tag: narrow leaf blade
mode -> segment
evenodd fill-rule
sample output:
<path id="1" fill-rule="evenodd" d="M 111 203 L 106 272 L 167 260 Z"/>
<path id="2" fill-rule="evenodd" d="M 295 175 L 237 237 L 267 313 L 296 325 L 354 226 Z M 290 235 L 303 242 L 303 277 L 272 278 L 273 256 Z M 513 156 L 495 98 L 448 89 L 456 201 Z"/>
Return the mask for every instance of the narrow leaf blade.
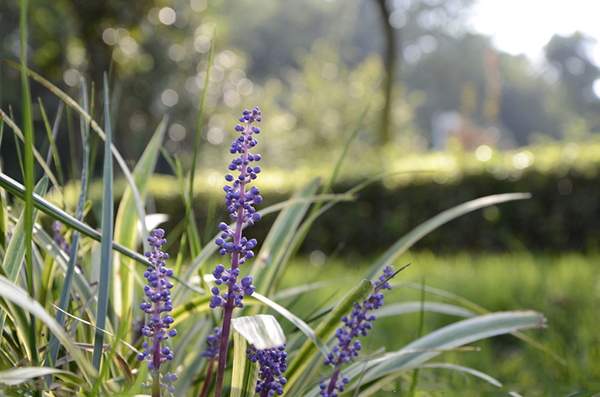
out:
<path id="1" fill-rule="evenodd" d="M 106 139 L 105 138 L 103 177 L 102 231 L 100 276 L 98 290 L 98 305 L 96 319 L 97 327 L 101 329 L 106 328 L 112 259 L 112 254 L 111 250 L 113 233 L 113 173 L 111 149 L 112 137 L 110 118 L 110 109 L 107 78 L 105 74 L 104 79 L 104 108 Z M 96 329 L 94 342 L 93 361 L 94 368 L 99 371 L 103 349 L 104 333 Z"/>
<path id="2" fill-rule="evenodd" d="M 382 255 L 378 259 L 371 267 L 366 278 L 372 278 L 382 270 L 385 266 L 390 264 L 419 240 L 434 230 L 452 220 L 479 209 L 511 201 L 528 199 L 532 196 L 528 193 L 506 193 L 486 196 L 473 200 L 464 203 L 444 211 L 426 221 L 419 225 L 400 239 L 394 244 Z"/>

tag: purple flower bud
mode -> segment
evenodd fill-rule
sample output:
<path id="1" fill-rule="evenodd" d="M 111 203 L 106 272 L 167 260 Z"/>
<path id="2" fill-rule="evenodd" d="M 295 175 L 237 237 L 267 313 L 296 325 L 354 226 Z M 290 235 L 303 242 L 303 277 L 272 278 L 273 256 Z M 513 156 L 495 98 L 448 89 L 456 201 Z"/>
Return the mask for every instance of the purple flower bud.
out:
<path id="1" fill-rule="evenodd" d="M 216 359 L 218 356 L 219 345 L 219 341 L 221 336 L 221 328 L 217 327 L 213 329 L 213 333 L 208 336 L 206 340 L 207 346 L 206 350 L 201 354 L 208 359 Z"/>
<path id="2" fill-rule="evenodd" d="M 210 300 L 209 306 L 214 309 L 215 308 L 221 306 L 222 302 L 222 300 L 220 296 L 212 296 Z"/>

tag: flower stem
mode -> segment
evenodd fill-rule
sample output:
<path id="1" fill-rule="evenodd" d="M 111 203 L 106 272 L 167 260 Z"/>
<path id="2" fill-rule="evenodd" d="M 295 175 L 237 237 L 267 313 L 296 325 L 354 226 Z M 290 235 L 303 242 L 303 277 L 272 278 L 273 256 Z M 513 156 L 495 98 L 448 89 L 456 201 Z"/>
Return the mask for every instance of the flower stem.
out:
<path id="1" fill-rule="evenodd" d="M 221 397 L 223 385 L 225 369 L 226 366 L 232 315 L 234 307 L 234 292 L 232 288 L 238 280 L 234 279 L 229 281 L 228 298 L 224 306 L 224 314 L 219 351 L 215 395 L 215 397 Z M 241 240 L 244 220 L 244 209 L 241 205 L 237 212 L 236 227 L 233 239 L 234 246 L 239 246 Z M 245 195 L 246 163 L 248 159 L 248 148 L 246 147 L 242 156 L 243 164 L 240 176 L 239 195 L 242 202 Z M 239 251 L 233 251 L 231 259 L 232 271 L 239 267 Z"/>
<path id="2" fill-rule="evenodd" d="M 207 395 L 211 381 L 214 363 L 214 361 L 210 359 L 207 365 L 206 375 L 204 380 L 202 389 L 199 395 L 199 397 L 207 397 Z"/>
<path id="3" fill-rule="evenodd" d="M 234 306 L 233 296 L 234 296 L 232 289 L 230 285 L 228 299 L 224 306 L 224 313 L 218 357 L 218 362 L 215 397 L 221 397 L 228 351 L 230 329 L 231 327 L 231 322 Z M 238 267 L 239 255 L 236 251 L 232 256 L 232 269 L 236 269 Z M 236 229 L 235 239 L 234 240 L 236 245 L 238 240 L 239 241 L 241 233 L 241 227 L 238 227 L 239 231 Z M 241 221 L 237 223 L 241 226 Z M 234 279 L 232 284 L 236 284 Z"/>
<path id="4" fill-rule="evenodd" d="M 152 378 L 153 378 L 152 389 L 152 397 L 161 397 L 160 375 L 158 370 L 154 370 Z"/>
<path id="5" fill-rule="evenodd" d="M 328 395 L 329 395 L 334 391 L 340 371 L 339 367 L 336 367 L 331 377 L 327 390 Z"/>
<path id="6" fill-rule="evenodd" d="M 225 308 L 222 331 L 219 350 L 217 376 L 216 382 L 215 397 L 221 397 L 223 385 L 225 368 L 226 366 L 229 338 L 230 327 L 233 309 L 232 305 L 230 303 L 231 299 L 229 299 L 226 304 Z"/>

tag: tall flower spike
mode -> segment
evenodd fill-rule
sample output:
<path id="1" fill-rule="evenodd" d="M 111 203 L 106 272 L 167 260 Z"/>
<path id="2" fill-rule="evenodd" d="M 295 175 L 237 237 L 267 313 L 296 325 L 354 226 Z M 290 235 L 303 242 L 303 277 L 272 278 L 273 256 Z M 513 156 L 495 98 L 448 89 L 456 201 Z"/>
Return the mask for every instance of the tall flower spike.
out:
<path id="1" fill-rule="evenodd" d="M 259 372 L 258 379 L 255 391 L 261 397 L 272 397 L 276 394 L 283 395 L 283 388 L 287 381 L 283 374 L 287 368 L 287 354 L 285 350 L 285 345 L 275 348 L 260 350 L 251 345 L 247 350 L 247 357 L 252 362 L 258 362 L 259 366 Z"/>
<path id="2" fill-rule="evenodd" d="M 212 288 L 211 293 L 210 308 L 223 307 L 223 322 L 219 352 L 219 360 L 215 393 L 216 397 L 221 397 L 232 315 L 233 309 L 243 307 L 243 297 L 250 295 L 254 292 L 253 280 L 249 275 L 238 281 L 240 274 L 239 266 L 254 256 L 253 250 L 257 244 L 256 239 L 247 239 L 242 233 L 244 226 L 253 224 L 261 219 L 254 206 L 263 202 L 258 187 L 248 187 L 261 171 L 260 167 L 253 164 L 261 160 L 261 155 L 250 152 L 258 143 L 254 136 L 260 133 L 260 129 L 256 124 L 261 121 L 262 115 L 259 107 L 250 110 L 244 110 L 234 130 L 240 134 L 231 144 L 230 153 L 236 155 L 227 168 L 232 172 L 226 174 L 225 179 L 228 184 L 224 186 L 226 210 L 234 224 L 233 229 L 225 223 L 219 223 L 220 234 L 216 240 L 220 255 L 231 255 L 231 266 L 227 268 L 221 264 L 216 266 L 213 273 L 216 286 Z M 220 286 L 226 287 L 226 291 L 221 291 Z"/>
<path id="3" fill-rule="evenodd" d="M 145 255 L 149 262 L 148 266 L 144 274 L 147 283 L 144 287 L 145 298 L 139 307 L 147 314 L 147 320 L 141 330 L 142 335 L 149 339 L 142 344 L 144 351 L 138 355 L 138 360 L 147 361 L 149 369 L 152 370 L 154 382 L 158 382 L 160 368 L 163 363 L 173 359 L 173 352 L 165 343 L 169 338 L 174 337 L 177 333 L 175 329 L 171 327 L 174 321 L 170 314 L 173 309 L 170 290 L 174 287 L 169 278 L 173 276 L 173 271 L 165 266 L 169 255 L 161 249 L 166 242 L 164 229 L 157 228 L 153 230 L 147 240 L 151 248 Z M 166 374 L 164 380 L 169 384 L 177 378 L 174 374 Z"/>
<path id="4" fill-rule="evenodd" d="M 230 148 L 230 152 L 237 155 L 228 166 L 229 171 L 238 172 L 237 177 L 230 173 L 226 174 L 225 179 L 228 183 L 224 186 L 226 207 L 231 219 L 235 222 L 235 229 L 230 228 L 225 222 L 219 224 L 220 235 L 216 240 L 220 255 L 231 255 L 231 268 L 227 269 L 221 264 L 217 265 L 213 273 L 217 285 L 227 285 L 229 291 L 222 293 L 218 287 L 213 287 L 210 305 L 213 308 L 226 305 L 229 301 L 236 307 L 243 307 L 243 295 L 251 295 L 254 291 L 251 276 L 244 277 L 239 285 L 237 281 L 239 274 L 239 266 L 254 256 L 253 250 L 257 244 L 256 239 L 248 239 L 242 235 L 243 224 L 252 224 L 260 220 L 260 215 L 253 206 L 262 203 L 262 197 L 258 188 L 254 186 L 248 189 L 249 185 L 261 171 L 260 167 L 251 165 L 261 159 L 261 155 L 251 153 L 250 149 L 257 145 L 257 140 L 253 137 L 261 131 L 255 124 L 261 121 L 262 114 L 256 106 L 252 111 L 244 110 L 235 129 L 241 135 L 234 140 Z"/>
<path id="5" fill-rule="evenodd" d="M 345 377 L 340 377 L 340 371 L 342 366 L 358 356 L 362 346 L 358 338 L 366 336 L 372 327 L 377 316 L 369 313 L 382 307 L 384 303 L 384 295 L 381 291 L 391 289 L 389 281 L 395 274 L 394 270 L 391 266 L 387 266 L 383 271 L 377 281 L 372 281 L 373 291 L 362 303 L 355 303 L 349 316 L 342 317 L 343 325 L 336 330 L 337 343 L 328 355 L 325 361 L 325 365 L 330 365 L 334 367 L 334 371 L 329 381 L 325 380 L 320 385 L 322 397 L 337 397 L 339 393 L 344 391 L 345 386 L 350 380 Z"/>

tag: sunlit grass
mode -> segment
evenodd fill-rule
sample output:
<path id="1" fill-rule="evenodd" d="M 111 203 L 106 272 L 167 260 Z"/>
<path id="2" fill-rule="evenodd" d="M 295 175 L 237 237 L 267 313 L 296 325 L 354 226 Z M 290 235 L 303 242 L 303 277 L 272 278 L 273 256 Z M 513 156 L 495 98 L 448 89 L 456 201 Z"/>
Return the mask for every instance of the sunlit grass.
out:
<path id="1" fill-rule="evenodd" d="M 583 255 L 575 252 L 557 255 L 529 252 L 494 254 L 465 253 L 439 256 L 429 252 L 404 254 L 396 263 L 411 263 L 410 267 L 401 274 L 398 281 L 414 283 L 411 287 L 398 288 L 392 293 L 394 301 L 419 301 L 421 292 L 414 288 L 424 281 L 426 285 L 451 292 L 493 311 L 530 308 L 544 313 L 548 320 L 548 328 L 531 334 L 534 338 L 563 359 L 566 365 L 562 365 L 550 356 L 509 336 L 479 344 L 481 352 L 446 353 L 447 361 L 464 364 L 476 368 L 494 368 L 494 376 L 528 396 L 562 395 L 574 390 L 596 390 L 600 385 L 600 338 L 595 331 L 600 303 L 600 255 Z M 291 307 L 300 314 L 314 312 L 321 301 L 343 294 L 347 285 L 352 285 L 360 278 L 370 261 L 365 259 L 347 260 L 333 259 L 319 265 L 312 263 L 308 257 L 293 261 L 284 280 L 285 287 L 330 279 L 329 287 L 307 293 Z M 370 349 L 385 345 L 389 350 L 401 346 L 416 336 L 414 324 L 418 322 L 418 313 L 382 319 L 368 343 Z M 481 382 L 438 370 L 421 371 L 424 390 L 444 390 L 444 395 L 465 395 L 479 396 L 483 386 Z M 425 313 L 426 332 L 456 319 L 447 315 Z M 428 294 L 427 299 L 441 302 L 448 301 Z M 558 389 L 564 394 L 554 394 Z"/>

